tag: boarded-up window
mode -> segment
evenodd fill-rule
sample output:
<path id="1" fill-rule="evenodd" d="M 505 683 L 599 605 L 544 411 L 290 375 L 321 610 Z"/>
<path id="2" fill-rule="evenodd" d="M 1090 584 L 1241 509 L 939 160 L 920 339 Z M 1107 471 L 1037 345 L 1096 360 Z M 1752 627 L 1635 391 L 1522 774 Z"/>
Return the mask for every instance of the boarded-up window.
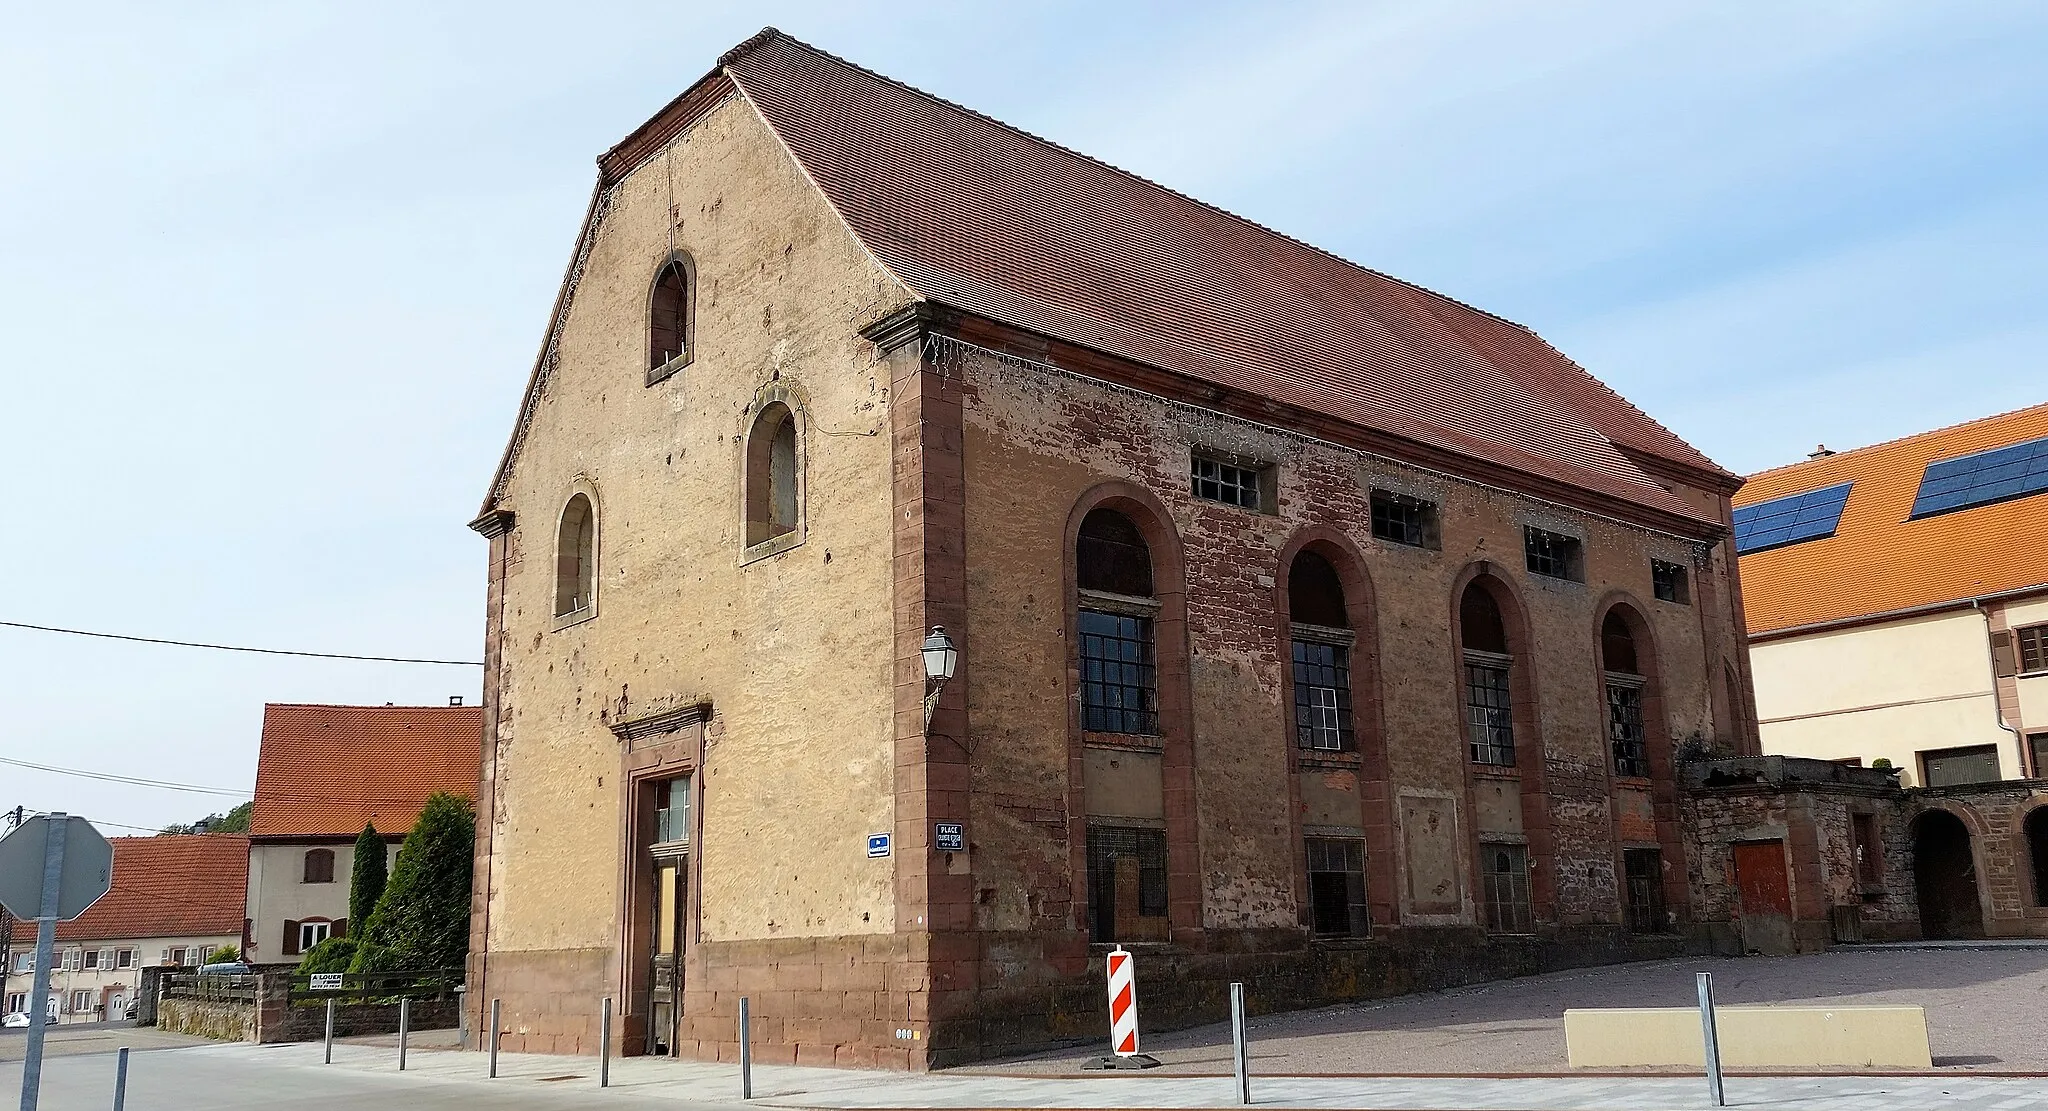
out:
<path id="1" fill-rule="evenodd" d="M 1926 751 L 1921 754 L 1924 786 L 1937 787 L 1996 781 L 2000 776 L 1996 746 L 1984 745 Z"/>
<path id="2" fill-rule="evenodd" d="M 746 500 L 747 544 L 756 544 L 791 534 L 799 527 L 801 507 L 798 431 L 794 413 L 783 403 L 773 402 L 762 409 L 756 420 L 747 445 Z"/>
<path id="3" fill-rule="evenodd" d="M 1160 829 L 1091 825 L 1087 832 L 1089 917 L 1091 940 L 1100 943 L 1135 940 L 1165 940 L 1168 905 L 1167 853 L 1165 832 Z"/>
<path id="4" fill-rule="evenodd" d="M 1883 887 L 1883 867 L 1877 817 L 1870 813 L 1853 813 L 1851 817 L 1852 848 L 1854 856 L 1854 867 L 1860 885 L 1867 889 Z"/>
<path id="5" fill-rule="evenodd" d="M 1627 904 L 1627 928 L 1634 933 L 1665 933 L 1669 926 L 1663 895 L 1663 867 L 1660 849 L 1625 849 L 1623 857 Z"/>
<path id="6" fill-rule="evenodd" d="M 314 849 L 306 852 L 304 857 L 303 882 L 307 884 L 324 884 L 334 882 L 335 853 L 328 849 Z"/>
<path id="7" fill-rule="evenodd" d="M 649 346 L 648 354 L 649 386 L 661 379 L 663 370 L 672 374 L 677 367 L 688 362 L 692 311 L 689 267 L 681 259 L 666 263 L 658 274 L 650 295 Z"/>

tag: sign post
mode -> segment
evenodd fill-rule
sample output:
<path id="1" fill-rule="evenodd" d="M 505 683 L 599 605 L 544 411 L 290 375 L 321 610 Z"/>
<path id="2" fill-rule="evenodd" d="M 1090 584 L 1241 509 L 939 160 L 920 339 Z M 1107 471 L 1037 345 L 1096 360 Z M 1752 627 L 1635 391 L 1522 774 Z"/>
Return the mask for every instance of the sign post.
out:
<path id="1" fill-rule="evenodd" d="M 28 1012 L 31 1016 L 23 1068 L 20 1111 L 37 1111 L 46 1030 L 56 922 L 75 919 L 109 890 L 112 871 L 112 847 L 85 819 L 55 813 L 30 819 L 0 841 L 0 903 L 18 918 L 37 921 L 34 976 Z"/>

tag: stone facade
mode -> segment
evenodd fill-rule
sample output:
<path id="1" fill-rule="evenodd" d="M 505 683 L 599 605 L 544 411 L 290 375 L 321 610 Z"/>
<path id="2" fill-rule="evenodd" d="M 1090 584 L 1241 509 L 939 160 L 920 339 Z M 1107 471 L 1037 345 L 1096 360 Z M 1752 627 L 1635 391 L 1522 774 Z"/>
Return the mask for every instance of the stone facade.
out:
<path id="1" fill-rule="evenodd" d="M 1163 374 L 914 299 L 849 233 L 745 99 L 709 78 L 607 160 L 519 425 L 477 530 L 490 538 L 485 747 L 468 997 L 477 1046 L 500 999 L 507 1050 L 593 1053 L 602 998 L 619 1000 L 621 1051 L 733 1058 L 737 999 L 752 998 L 757 1060 L 925 1068 L 1103 1034 L 1100 938 L 1112 933 L 1138 952 L 1148 1030 L 1217 1019 L 1230 980 L 1250 981 L 1259 1010 L 1310 1005 L 1683 950 L 1700 937 L 1676 771 L 1682 755 L 1756 751 L 1723 477 L 1667 465 L 1659 480 L 1702 519 L 1640 511 L 1525 475 L 1473 474 L 1254 410 L 1233 410 Z M 1093 510 L 1112 510 L 1141 533 L 1152 571 L 1149 597 L 1090 601 L 1144 614 L 1156 652 L 1157 729 L 1114 734 L 1083 729 L 1076 538 Z M 1325 632 L 1348 645 L 1353 746 L 1323 753 L 1297 743 L 1289 589 L 1304 552 L 1319 556 L 1341 583 L 1342 611 Z M 1512 665 L 1513 765 L 1478 767 L 1469 760 L 1461 601 L 1475 590 L 1497 607 Z M 780 406 L 796 424 L 794 527 L 763 542 L 748 491 L 758 422 Z M 1625 625 L 1647 741 L 1644 766 L 1622 775 L 1612 759 L 1602 631 Z M 1350 937 L 1317 937 L 1307 855 L 1311 839 L 1355 846 L 1364 864 Z M 646 366 L 650 281 L 685 257 L 696 288 L 687 365 Z M 1482 844 L 1527 854 L 1528 919 L 1488 931 Z M 1097 868 L 1096 884 L 1129 897 L 1113 917 L 1091 901 L 1091 830 L 1159 839 L 1159 863 Z M 1441 527 L 1422 544 L 1375 539 L 1368 500 L 1376 489 L 1433 503 Z M 1231 459 L 1268 485 L 1256 510 L 1191 495 L 1194 457 Z M 655 1018 L 668 976 L 654 926 L 673 896 L 683 925 L 673 1041 Z M 959 670 L 930 703 L 918 644 L 938 624 L 962 647 Z M 1530 527 L 1576 541 L 1576 574 L 1531 574 L 1523 550 Z M 595 511 L 595 545 L 577 557 L 562 513 L 580 495 Z M 1624 853 L 1658 868 L 1635 892 L 1652 911 L 1631 930 Z M 1658 600 L 1653 561 L 1684 570 L 1684 600 Z"/>

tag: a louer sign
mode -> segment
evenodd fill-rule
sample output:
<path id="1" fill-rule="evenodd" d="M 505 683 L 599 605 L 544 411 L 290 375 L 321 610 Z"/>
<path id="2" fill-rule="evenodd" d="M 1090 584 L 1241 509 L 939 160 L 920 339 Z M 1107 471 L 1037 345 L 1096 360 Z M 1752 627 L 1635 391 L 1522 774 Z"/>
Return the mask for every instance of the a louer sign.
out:
<path id="1" fill-rule="evenodd" d="M 30 819 L 0 841 L 0 904 L 20 919 L 36 921 L 37 929 L 33 986 L 27 1014 L 42 1016 L 49 1005 L 49 988 L 56 922 L 76 918 L 110 890 L 113 864 L 112 846 L 84 818 L 55 813 Z M 36 1111 L 46 1024 L 32 1019 L 24 1062 L 20 1108 L 24 1111 Z"/>

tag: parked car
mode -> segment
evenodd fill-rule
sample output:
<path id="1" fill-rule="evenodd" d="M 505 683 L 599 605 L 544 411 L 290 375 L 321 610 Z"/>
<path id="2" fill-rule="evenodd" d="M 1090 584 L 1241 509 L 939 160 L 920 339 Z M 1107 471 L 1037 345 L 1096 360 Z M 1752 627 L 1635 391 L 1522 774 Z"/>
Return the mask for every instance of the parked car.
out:
<path id="1" fill-rule="evenodd" d="M 244 962 L 237 961 L 208 964 L 202 965 L 199 970 L 201 975 L 247 975 L 251 973 L 251 966 Z"/>
<path id="2" fill-rule="evenodd" d="M 9 1028 L 28 1028 L 31 1024 L 30 1017 L 27 1012 L 14 1012 L 0 1018 L 0 1027 Z M 59 1020 L 55 1014 L 45 1014 L 45 1025 L 57 1024 Z"/>

